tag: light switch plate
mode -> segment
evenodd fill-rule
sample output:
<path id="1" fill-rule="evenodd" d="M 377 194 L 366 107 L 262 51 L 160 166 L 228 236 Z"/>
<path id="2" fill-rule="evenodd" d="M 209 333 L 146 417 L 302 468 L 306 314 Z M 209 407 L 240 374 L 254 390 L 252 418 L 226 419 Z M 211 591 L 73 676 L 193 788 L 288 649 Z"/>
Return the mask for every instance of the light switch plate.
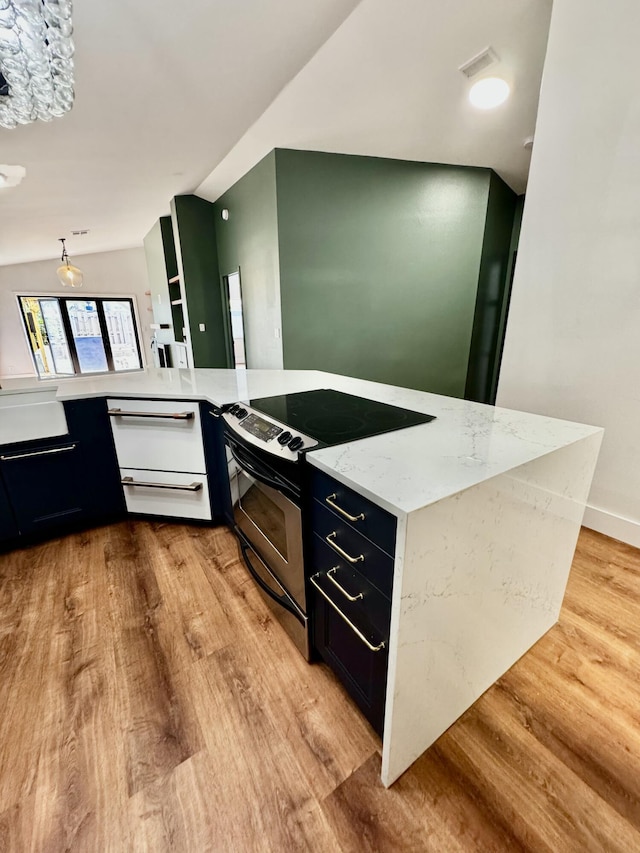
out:
<path id="1" fill-rule="evenodd" d="M 199 329 L 202 333 L 203 332 L 206 330 L 205 327 L 205 323 L 200 323 L 199 325 Z"/>

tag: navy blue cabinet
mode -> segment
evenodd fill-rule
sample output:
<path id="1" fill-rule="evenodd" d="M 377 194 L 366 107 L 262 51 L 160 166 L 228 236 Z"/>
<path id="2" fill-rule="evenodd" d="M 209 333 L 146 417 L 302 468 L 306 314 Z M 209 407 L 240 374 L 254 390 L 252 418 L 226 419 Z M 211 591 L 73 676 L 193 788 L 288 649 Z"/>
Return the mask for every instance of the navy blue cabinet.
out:
<path id="1" fill-rule="evenodd" d="M 0 480 L 0 544 L 15 539 L 18 535 L 18 529 L 14 518 L 12 509 L 7 496 L 6 491 L 1 479 Z"/>
<path id="2" fill-rule="evenodd" d="M 379 735 L 383 732 L 396 529 L 396 518 L 365 498 L 314 468 L 310 470 L 309 497 L 307 504 L 308 534 L 307 559 L 310 566 L 309 591 L 311 602 L 313 645 L 320 657 L 331 667 Z"/>
<path id="3" fill-rule="evenodd" d="M 65 440 L 42 446 L 32 444 L 4 452 L 0 458 L 0 465 L 19 531 L 24 535 L 38 534 L 61 530 L 67 525 L 79 523 L 85 514 L 86 473 L 81 445 L 78 441 Z"/>
<path id="4" fill-rule="evenodd" d="M 105 398 L 94 398 L 64 402 L 64 406 L 70 436 L 79 444 L 79 456 L 84 466 L 82 481 L 82 498 L 85 518 L 93 523 L 101 523 L 122 518 L 125 513 L 124 498 L 120 481 L 120 473 Z"/>
<path id="5" fill-rule="evenodd" d="M 223 422 L 220 416 L 220 408 L 208 403 L 201 403 L 200 408 L 203 440 L 213 520 L 225 518 L 228 522 L 233 520 L 229 490 L 229 485 L 224 441 Z"/>
<path id="6" fill-rule="evenodd" d="M 4 446 L 0 451 L 0 539 L 13 539 L 18 535 L 26 537 L 40 537 L 55 535 L 76 527 L 116 520 L 124 515 L 124 503 L 114 446 L 104 398 L 68 402 L 64 404 L 69 432 L 67 436 Z"/>

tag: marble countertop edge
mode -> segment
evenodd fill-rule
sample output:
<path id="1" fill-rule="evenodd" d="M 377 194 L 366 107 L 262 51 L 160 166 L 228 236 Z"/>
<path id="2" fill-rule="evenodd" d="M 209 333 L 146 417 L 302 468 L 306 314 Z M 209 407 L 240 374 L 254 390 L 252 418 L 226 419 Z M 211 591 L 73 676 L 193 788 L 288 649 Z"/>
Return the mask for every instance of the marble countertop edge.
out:
<path id="1" fill-rule="evenodd" d="M 302 391 L 329 388 L 434 415 L 436 419 L 428 423 L 310 452 L 306 455 L 310 463 L 398 516 L 414 512 L 598 432 L 601 428 L 380 383 L 312 370 L 153 369 L 142 372 L 67 379 L 58 383 L 56 400 L 61 402 L 95 397 L 201 401 L 216 405 Z M 26 390 L 34 391 L 34 382 L 28 382 Z M 42 382 L 42 388 L 52 389 L 52 384 Z"/>

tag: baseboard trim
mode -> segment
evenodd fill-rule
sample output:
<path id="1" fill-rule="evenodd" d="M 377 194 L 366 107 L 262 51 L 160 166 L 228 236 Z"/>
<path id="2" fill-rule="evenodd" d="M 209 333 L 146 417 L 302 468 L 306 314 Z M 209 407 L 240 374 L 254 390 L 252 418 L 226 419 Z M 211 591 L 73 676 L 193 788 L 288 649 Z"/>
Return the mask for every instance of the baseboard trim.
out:
<path id="1" fill-rule="evenodd" d="M 583 526 L 591 529 L 636 547 L 640 548 L 640 522 L 613 514 L 603 509 L 587 505 L 583 520 Z"/>

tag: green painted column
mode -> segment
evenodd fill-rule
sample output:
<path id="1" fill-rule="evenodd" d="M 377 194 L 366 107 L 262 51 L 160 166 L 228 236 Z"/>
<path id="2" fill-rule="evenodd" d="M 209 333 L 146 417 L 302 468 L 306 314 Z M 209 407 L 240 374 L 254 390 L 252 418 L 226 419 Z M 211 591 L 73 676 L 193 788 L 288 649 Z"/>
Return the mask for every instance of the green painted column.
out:
<path id="1" fill-rule="evenodd" d="M 188 312 L 189 326 L 195 367 L 222 368 L 230 366 L 230 361 L 226 325 L 228 321 L 226 316 L 220 281 L 214 222 L 214 206 L 206 200 L 194 195 L 175 196 L 171 203 L 171 216 L 179 270 L 183 280 Z M 200 324 L 204 324 L 205 331 L 200 331 Z"/>

